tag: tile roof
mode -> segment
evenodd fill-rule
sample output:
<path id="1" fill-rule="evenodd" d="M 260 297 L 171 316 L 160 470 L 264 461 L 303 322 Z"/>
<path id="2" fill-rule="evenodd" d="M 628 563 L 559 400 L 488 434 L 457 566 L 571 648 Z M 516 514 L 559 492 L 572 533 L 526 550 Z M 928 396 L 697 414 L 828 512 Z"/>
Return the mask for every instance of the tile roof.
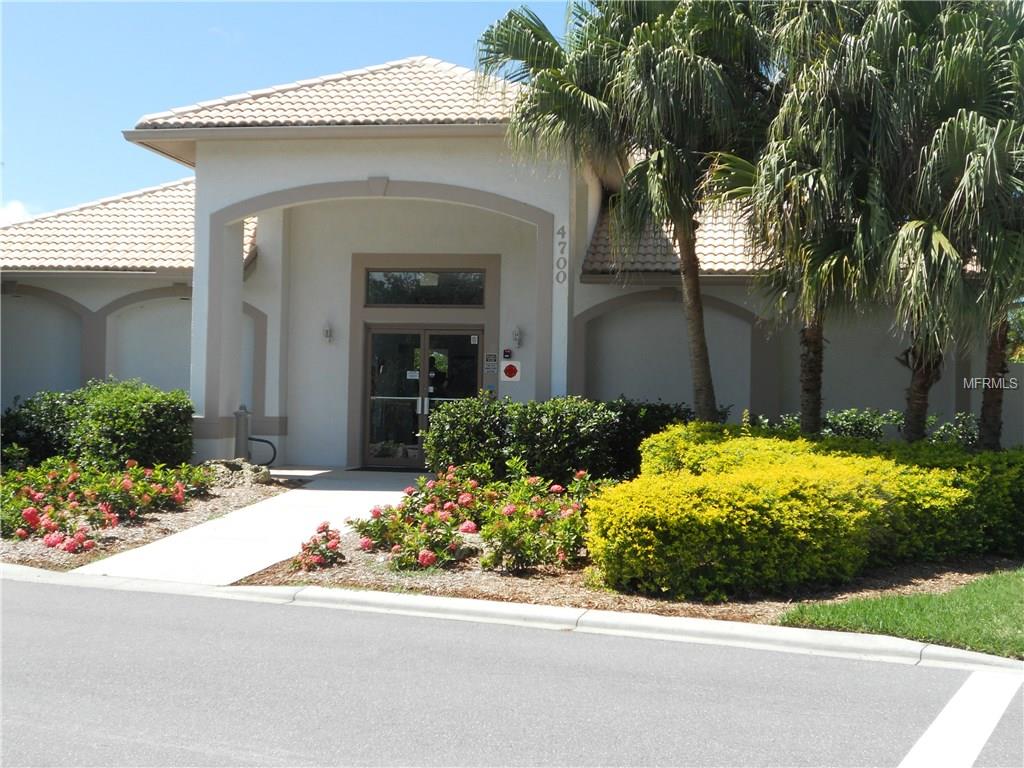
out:
<path id="1" fill-rule="evenodd" d="M 173 128 L 446 124 L 481 124 L 506 122 L 518 86 L 498 80 L 484 81 L 471 70 L 432 58 L 420 56 L 217 99 L 142 117 L 136 127 L 140 129 Z"/>
<path id="2" fill-rule="evenodd" d="M 139 271 L 191 270 L 194 262 L 194 179 L 190 178 L 46 214 L 0 228 L 0 270 Z M 250 261 L 255 255 L 256 218 L 252 217 L 244 222 L 243 257 Z"/>
<path id="3" fill-rule="evenodd" d="M 679 256 L 670 229 L 652 226 L 644 233 L 637 244 L 627 246 L 624 253 L 616 254 L 613 245 L 608 212 L 606 208 L 601 214 L 586 254 L 583 266 L 583 274 L 637 274 L 678 273 Z M 746 244 L 741 220 L 725 211 L 703 215 L 698 227 L 696 248 L 702 274 L 735 275 L 749 275 L 755 271 L 755 266 Z"/>

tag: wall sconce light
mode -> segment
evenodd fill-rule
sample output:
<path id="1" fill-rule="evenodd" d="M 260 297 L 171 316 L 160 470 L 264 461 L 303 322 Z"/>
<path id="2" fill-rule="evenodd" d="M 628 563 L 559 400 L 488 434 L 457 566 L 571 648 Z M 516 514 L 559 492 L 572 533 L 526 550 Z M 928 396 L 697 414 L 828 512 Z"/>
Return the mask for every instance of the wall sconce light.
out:
<path id="1" fill-rule="evenodd" d="M 322 332 L 324 340 L 328 343 L 333 343 L 333 328 L 328 322 L 324 327 Z"/>
<path id="2" fill-rule="evenodd" d="M 522 330 L 517 326 L 512 329 L 512 342 L 514 347 L 518 348 L 522 348 Z"/>

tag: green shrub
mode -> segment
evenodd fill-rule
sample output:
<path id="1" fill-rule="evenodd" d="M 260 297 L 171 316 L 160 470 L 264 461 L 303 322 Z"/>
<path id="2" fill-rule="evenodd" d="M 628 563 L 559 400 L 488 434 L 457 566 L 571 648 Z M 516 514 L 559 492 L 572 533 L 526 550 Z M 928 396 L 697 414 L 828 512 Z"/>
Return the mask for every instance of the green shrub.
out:
<path id="1" fill-rule="evenodd" d="M 179 390 L 165 392 L 138 380 L 91 382 L 84 389 L 82 409 L 71 411 L 72 423 L 70 434 L 72 455 L 106 464 L 119 464 L 128 459 L 133 459 L 146 466 L 161 464 L 181 464 L 190 460 L 192 453 L 192 425 L 193 407 L 186 392 Z"/>
<path id="2" fill-rule="evenodd" d="M 165 392 L 140 381 L 96 380 L 73 392 L 40 392 L 5 414 L 3 428 L 5 446 L 15 442 L 28 452 L 28 462 L 34 464 L 52 456 L 65 455 L 84 462 L 117 467 L 132 458 L 145 466 L 186 463 L 192 455 L 192 406 L 186 393 L 180 390 Z"/>
<path id="3" fill-rule="evenodd" d="M 13 443 L 19 446 L 28 454 L 24 458 L 26 464 L 34 464 L 53 456 L 68 454 L 70 448 L 71 410 L 76 406 L 80 406 L 81 390 L 73 392 L 40 392 L 4 411 L 0 428 L 5 455 Z"/>
<path id="4" fill-rule="evenodd" d="M 484 392 L 477 397 L 444 403 L 432 413 L 429 430 L 423 439 L 427 468 L 438 473 L 447 467 L 478 463 L 487 464 L 495 477 L 504 477 L 509 459 L 524 459 L 530 472 L 566 483 L 577 469 L 585 467 L 596 476 L 609 476 L 615 469 L 617 447 L 614 442 L 618 420 L 616 414 L 604 404 L 578 397 L 560 397 L 545 401 L 516 402 L 506 398 L 497 400 Z"/>
<path id="5" fill-rule="evenodd" d="M 423 447 L 427 469 L 437 473 L 444 471 L 448 466 L 462 466 L 474 463 L 486 464 L 494 476 L 504 472 L 509 440 L 508 436 L 509 422 L 508 411 L 512 404 L 510 399 L 498 399 L 482 391 L 475 397 L 442 403 L 433 409 L 430 415 L 429 428 L 423 436 Z"/>
<path id="6" fill-rule="evenodd" d="M 644 439 L 663 430 L 673 424 L 691 422 L 694 417 L 693 411 L 683 404 L 639 401 L 621 397 L 606 403 L 607 407 L 618 416 L 618 427 L 615 434 L 610 441 L 617 449 L 614 454 L 613 477 L 627 477 L 636 475 L 640 470 L 641 463 L 640 446 Z"/>
<path id="7" fill-rule="evenodd" d="M 745 437 L 706 446 L 710 453 L 699 457 L 699 472 L 669 471 L 647 475 L 605 490 L 589 502 L 587 548 L 611 587 L 658 596 L 712 599 L 758 591 L 778 591 L 798 584 L 845 581 L 867 565 L 977 551 L 982 547 L 969 492 L 957 486 L 955 472 L 907 467 L 882 458 L 817 455 L 794 444 L 792 453 L 786 452 L 786 441 Z"/>

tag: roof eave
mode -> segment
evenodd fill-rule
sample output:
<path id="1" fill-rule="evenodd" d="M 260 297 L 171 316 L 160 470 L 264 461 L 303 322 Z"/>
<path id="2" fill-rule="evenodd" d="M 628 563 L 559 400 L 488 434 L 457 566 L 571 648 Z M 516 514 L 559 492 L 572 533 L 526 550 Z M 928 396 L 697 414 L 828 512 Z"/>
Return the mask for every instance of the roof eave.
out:
<path id="1" fill-rule="evenodd" d="M 680 285 L 680 276 L 678 272 L 658 271 L 624 271 L 615 273 L 603 272 L 583 272 L 580 277 L 581 283 L 590 284 L 598 284 L 617 285 L 621 287 L 638 286 L 664 286 L 669 285 L 675 287 Z M 748 282 L 754 277 L 754 273 L 742 272 L 731 272 L 705 271 L 701 270 L 701 279 L 713 283 Z"/>
<path id="2" fill-rule="evenodd" d="M 190 167 L 195 167 L 195 144 L 203 140 L 274 140 L 386 138 L 458 138 L 505 137 L 508 123 L 500 122 L 483 123 L 364 124 L 356 125 L 279 126 L 182 128 L 136 128 L 122 131 L 126 140 Z"/>

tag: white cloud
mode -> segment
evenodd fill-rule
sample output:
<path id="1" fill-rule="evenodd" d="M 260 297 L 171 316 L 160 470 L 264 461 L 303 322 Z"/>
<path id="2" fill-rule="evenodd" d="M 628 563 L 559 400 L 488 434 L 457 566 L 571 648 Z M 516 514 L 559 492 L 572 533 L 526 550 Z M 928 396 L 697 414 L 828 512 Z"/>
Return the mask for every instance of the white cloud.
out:
<path id="1" fill-rule="evenodd" d="M 5 226 L 11 224 L 30 218 L 32 215 L 24 203 L 18 200 L 10 200 L 0 205 L 0 226 Z"/>

